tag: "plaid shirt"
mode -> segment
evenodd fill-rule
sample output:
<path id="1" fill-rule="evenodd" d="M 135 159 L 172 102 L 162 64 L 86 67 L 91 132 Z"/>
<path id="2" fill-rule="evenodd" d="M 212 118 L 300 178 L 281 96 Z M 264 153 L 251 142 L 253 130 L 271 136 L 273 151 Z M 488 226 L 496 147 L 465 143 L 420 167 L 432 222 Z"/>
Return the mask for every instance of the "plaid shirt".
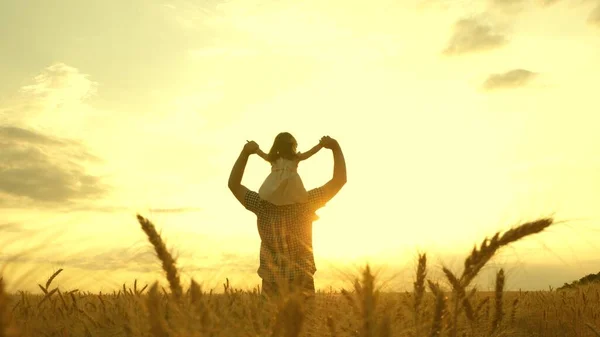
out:
<path id="1" fill-rule="evenodd" d="M 322 188 L 315 188 L 308 192 L 309 196 L 307 203 L 278 206 L 272 204 L 260 198 L 258 193 L 249 190 L 246 194 L 244 200 L 244 207 L 257 215 L 257 223 L 259 235 L 261 239 L 260 256 L 260 266 L 257 273 L 264 281 L 271 282 L 293 279 L 302 274 L 312 276 L 316 271 L 312 243 L 312 223 L 316 216 L 315 211 L 324 206 L 327 201 Z"/>

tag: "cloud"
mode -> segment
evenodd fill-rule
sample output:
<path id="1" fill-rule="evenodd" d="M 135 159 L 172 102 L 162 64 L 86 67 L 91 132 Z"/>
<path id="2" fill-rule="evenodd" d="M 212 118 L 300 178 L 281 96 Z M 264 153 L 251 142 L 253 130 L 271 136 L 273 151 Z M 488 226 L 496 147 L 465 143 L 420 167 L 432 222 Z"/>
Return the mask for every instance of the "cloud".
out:
<path id="1" fill-rule="evenodd" d="M 141 249 L 123 248 L 121 249 L 115 249 L 95 254 L 78 254 L 77 256 L 67 257 L 51 258 L 39 256 L 33 256 L 9 254 L 0 254 L 0 261 L 5 261 L 25 263 L 49 263 L 56 264 L 62 267 L 76 268 L 94 271 L 113 270 L 124 270 L 136 272 L 151 272 L 160 269 L 159 261 L 155 256 L 150 248 L 146 249 Z"/>
<path id="2" fill-rule="evenodd" d="M 3 233 L 20 233 L 28 231 L 23 227 L 21 223 L 11 222 L 7 223 L 0 224 L 0 232 Z"/>
<path id="3" fill-rule="evenodd" d="M 508 6 L 517 4 L 521 4 L 526 1 L 522 0 L 492 0 L 490 1 L 493 5 L 502 6 Z"/>
<path id="4" fill-rule="evenodd" d="M 487 0 L 487 11 L 495 7 L 498 8 L 513 8 L 521 10 L 524 9 L 526 5 L 529 5 L 547 7 L 556 4 L 561 0 L 536 0 L 532 1 L 526 0 Z M 435 2 L 435 0 L 430 0 L 430 2 Z"/>
<path id="5" fill-rule="evenodd" d="M 220 58 L 227 57 L 236 58 L 255 57 L 261 55 L 261 50 L 256 48 L 238 47 L 229 48 L 221 47 L 207 47 L 203 48 L 195 49 L 189 51 L 188 53 L 191 59 L 200 60 L 206 57 L 216 57 Z"/>
<path id="6" fill-rule="evenodd" d="M 542 8 L 547 8 L 561 2 L 561 0 L 536 0 L 532 1 L 524 0 L 489 0 L 487 10 L 492 11 L 496 9 L 499 9 L 505 12 L 511 12 L 511 19 L 514 20 L 514 14 L 521 12 L 527 9 L 532 10 L 536 10 Z M 584 5 L 590 2 L 594 2 L 598 4 L 596 8 L 592 11 L 588 17 L 588 23 L 600 26 L 600 2 L 597 0 L 582 0 L 572 4 L 579 5 Z"/>
<path id="7" fill-rule="evenodd" d="M 81 205 L 73 205 L 69 207 L 69 211 L 88 212 L 114 213 L 120 213 L 127 212 L 131 214 L 135 213 L 136 209 L 132 207 L 118 206 L 111 205 L 89 204 L 83 204 Z"/>
<path id="8" fill-rule="evenodd" d="M 594 25 L 598 27 L 600 27 L 600 2 L 599 0 L 597 4 L 594 8 L 590 13 L 587 20 L 589 24 Z"/>
<path id="9" fill-rule="evenodd" d="M 489 2 L 489 6 L 488 10 L 493 10 L 494 8 L 498 8 L 504 10 L 504 11 L 508 10 L 512 10 L 513 11 L 518 12 L 522 11 L 527 3 L 527 1 L 523 0 L 490 0 Z"/>
<path id="10" fill-rule="evenodd" d="M 545 6 L 549 6 L 554 4 L 560 1 L 561 0 L 540 0 L 538 1 L 542 4 L 541 5 Z"/>
<path id="11" fill-rule="evenodd" d="M 100 177 L 86 173 L 83 165 L 87 162 L 95 162 L 99 159 L 88 153 L 85 147 L 77 142 L 54 137 L 35 131 L 13 126 L 1 126 L 0 131 L 0 184 L 0 207 L 9 207 L 22 206 L 26 203 L 49 206 L 69 202 L 77 199 L 96 198 L 106 192 L 107 188 L 102 182 Z"/>
<path id="12" fill-rule="evenodd" d="M 48 67 L 40 74 L 34 77 L 34 84 L 23 86 L 20 91 L 25 94 L 34 96 L 51 101 L 57 104 L 61 104 L 69 101 L 86 99 L 92 96 L 96 93 L 97 83 L 89 80 L 88 75 L 80 73 L 78 69 L 69 66 L 63 63 L 57 63 Z"/>
<path id="13" fill-rule="evenodd" d="M 95 95 L 97 91 L 98 83 L 90 80 L 88 75 L 82 73 L 77 69 L 62 63 L 56 63 L 47 67 L 32 79 L 32 83 L 21 87 L 16 94 L 0 107 L 0 125 L 12 125 L 27 129 L 34 128 L 50 130 L 54 133 L 58 133 L 64 136 L 78 136 L 85 135 L 88 125 L 84 124 L 87 118 L 93 115 L 93 109 L 85 102 L 91 97 Z M 33 137 L 23 133 L 27 131 L 12 130 L 7 132 L 22 132 L 21 137 Z"/>
<path id="14" fill-rule="evenodd" d="M 506 6 L 521 5 L 529 2 L 530 1 L 522 0 L 490 0 L 490 1 L 492 5 L 501 6 Z M 536 0 L 537 3 L 542 6 L 550 6 L 560 1 L 561 0 Z"/>
<path id="15" fill-rule="evenodd" d="M 256 273 L 259 266 L 258 252 L 251 254 L 245 254 L 222 252 L 219 261 L 212 267 L 217 267 L 219 272 L 228 271 L 232 271 L 251 274 Z M 208 266 L 202 266 L 198 268 L 204 268 Z M 199 271 L 202 269 L 198 269 Z"/>
<path id="16" fill-rule="evenodd" d="M 74 205 L 69 207 L 69 211 L 91 212 L 114 213 L 125 213 L 134 214 L 140 211 L 140 209 L 132 206 L 120 206 L 108 204 L 83 204 L 81 205 Z M 204 209 L 197 207 L 174 207 L 172 208 L 155 208 L 143 209 L 144 212 L 149 211 L 147 212 L 158 214 L 164 213 L 165 214 L 177 214 L 202 211 Z"/>
<path id="17" fill-rule="evenodd" d="M 222 9 L 223 5 L 227 4 L 227 0 L 209 0 L 200 2 L 196 2 L 185 0 L 174 0 L 162 5 L 163 13 L 174 20 L 181 28 L 193 30 L 200 30 L 206 27 L 208 19 L 214 19 L 214 17 L 222 14 Z"/>
<path id="18" fill-rule="evenodd" d="M 64 142 L 32 131 L 16 127 L 9 126 L 0 127 L 0 139 L 3 137 L 13 139 L 14 141 L 27 142 L 34 144 L 40 144 L 63 145 Z"/>
<path id="19" fill-rule="evenodd" d="M 483 89 L 487 90 L 491 90 L 513 88 L 521 87 L 525 85 L 539 74 L 523 69 L 515 69 L 503 73 L 491 74 L 482 85 Z"/>
<path id="20" fill-rule="evenodd" d="M 96 94 L 98 84 L 92 81 L 77 69 L 62 63 L 55 63 L 45 68 L 28 84 L 21 87 L 17 93 L 5 100 L 0 108 L 0 179 L 0 208 L 23 207 L 33 206 L 48 207 L 69 206 L 72 202 L 101 197 L 108 189 L 99 176 L 88 173 L 89 166 L 103 162 L 98 157 L 94 156 L 82 142 L 73 138 L 85 134 L 91 129 L 85 123 L 94 110 L 84 101 Z M 60 133 L 61 137 L 53 136 Z"/>
<path id="21" fill-rule="evenodd" d="M 136 244 L 129 247 L 124 247 L 116 248 L 100 251 L 85 251 L 66 256 L 61 256 L 61 254 L 52 254 L 52 257 L 21 254 L 9 254 L 0 252 L 0 262 L 7 262 L 16 263 L 53 264 L 61 267 L 76 268 L 91 271 L 124 271 L 140 273 L 144 273 L 161 271 L 161 263 L 152 247 L 144 241 L 143 246 Z M 198 256 L 192 252 L 186 251 L 175 254 L 172 252 L 177 261 L 178 268 L 186 272 L 218 270 L 224 266 L 221 262 L 215 263 L 207 263 L 211 260 L 209 256 Z"/>
<path id="22" fill-rule="evenodd" d="M 149 209 L 150 212 L 155 213 L 181 213 L 196 212 L 202 210 L 201 208 L 195 207 L 184 207 L 180 208 L 157 208 Z"/>
<path id="23" fill-rule="evenodd" d="M 488 50 L 500 47 L 506 44 L 508 41 L 507 37 L 497 32 L 495 32 L 493 27 L 482 22 L 481 19 L 472 18 L 460 19 L 455 24 L 453 34 L 446 48 L 443 53 L 447 55 L 457 55 Z"/>

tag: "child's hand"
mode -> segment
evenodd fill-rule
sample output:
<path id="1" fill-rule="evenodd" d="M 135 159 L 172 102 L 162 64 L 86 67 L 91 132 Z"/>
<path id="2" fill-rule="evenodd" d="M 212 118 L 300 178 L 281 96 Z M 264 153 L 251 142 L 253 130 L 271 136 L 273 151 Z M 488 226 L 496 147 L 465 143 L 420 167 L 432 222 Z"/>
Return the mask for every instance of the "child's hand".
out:
<path id="1" fill-rule="evenodd" d="M 244 146 L 243 151 L 247 153 L 248 154 L 253 154 L 257 152 L 259 148 L 259 147 L 257 143 L 253 141 L 247 141 L 247 142 Z"/>
<path id="2" fill-rule="evenodd" d="M 324 148 L 331 149 L 332 149 L 336 146 L 338 146 L 337 141 L 334 139 L 328 136 L 325 136 L 321 138 L 321 143 L 322 143 Z"/>

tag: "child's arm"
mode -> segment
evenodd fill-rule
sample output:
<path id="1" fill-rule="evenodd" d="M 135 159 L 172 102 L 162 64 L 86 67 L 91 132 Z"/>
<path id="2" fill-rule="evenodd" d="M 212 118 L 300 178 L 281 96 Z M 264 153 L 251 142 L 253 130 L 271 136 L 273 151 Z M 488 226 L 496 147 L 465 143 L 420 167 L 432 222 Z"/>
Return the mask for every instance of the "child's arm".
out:
<path id="1" fill-rule="evenodd" d="M 268 161 L 268 155 L 265 153 L 259 148 L 258 147 L 255 153 L 265 160 L 266 161 Z M 247 143 L 249 143 L 251 142 L 247 140 Z"/>
<path id="2" fill-rule="evenodd" d="M 309 150 L 303 153 L 299 153 L 298 156 L 298 158 L 300 161 L 305 160 L 309 158 L 315 154 L 321 149 L 323 148 L 323 146 L 320 142 L 319 144 L 315 146 Z"/>
<path id="3" fill-rule="evenodd" d="M 257 154 L 266 161 L 268 161 L 268 155 L 259 148 L 256 153 Z"/>

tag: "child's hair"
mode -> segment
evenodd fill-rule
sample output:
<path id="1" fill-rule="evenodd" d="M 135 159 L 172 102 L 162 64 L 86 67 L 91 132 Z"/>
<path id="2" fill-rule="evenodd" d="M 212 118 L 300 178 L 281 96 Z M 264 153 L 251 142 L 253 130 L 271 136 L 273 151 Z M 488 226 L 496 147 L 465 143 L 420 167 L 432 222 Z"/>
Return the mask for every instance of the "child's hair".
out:
<path id="1" fill-rule="evenodd" d="M 286 132 L 282 132 L 277 135 L 271 148 L 267 156 L 268 161 L 272 163 L 276 161 L 277 159 L 282 158 L 290 160 L 294 160 L 298 158 L 298 153 L 294 151 L 294 144 L 296 144 L 296 140 L 290 133 Z"/>

